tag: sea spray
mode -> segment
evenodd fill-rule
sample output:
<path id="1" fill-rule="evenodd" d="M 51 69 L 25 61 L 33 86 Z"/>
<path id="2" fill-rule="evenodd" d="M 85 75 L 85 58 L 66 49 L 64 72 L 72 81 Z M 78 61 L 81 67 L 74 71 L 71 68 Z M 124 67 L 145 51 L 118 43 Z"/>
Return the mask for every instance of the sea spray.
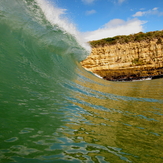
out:
<path id="1" fill-rule="evenodd" d="M 74 24 L 67 19 L 68 18 L 64 16 L 66 11 L 66 9 L 57 8 L 56 5 L 52 4 L 52 2 L 44 0 L 36 0 L 36 1 L 41 9 L 43 11 L 44 15 L 49 22 L 53 25 L 58 25 L 61 30 L 62 28 L 65 32 L 69 33 L 75 37 L 80 44 L 80 45 L 86 49 L 89 53 L 90 51 L 91 50 L 89 45 L 87 44 L 89 43 L 84 42 L 84 39 L 79 31 L 78 32 Z"/>

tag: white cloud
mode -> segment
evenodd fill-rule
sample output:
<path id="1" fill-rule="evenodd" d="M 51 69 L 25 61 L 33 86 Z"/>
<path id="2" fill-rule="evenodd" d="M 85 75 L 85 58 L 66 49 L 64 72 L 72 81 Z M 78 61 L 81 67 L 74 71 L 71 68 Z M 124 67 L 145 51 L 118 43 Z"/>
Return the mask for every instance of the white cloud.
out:
<path id="1" fill-rule="evenodd" d="M 155 10 L 159 10 L 158 9 L 156 6 L 155 8 L 151 9 L 155 11 Z"/>
<path id="2" fill-rule="evenodd" d="M 118 4 L 121 4 L 125 1 L 127 0 L 118 0 Z"/>
<path id="3" fill-rule="evenodd" d="M 96 0 L 83 0 L 81 1 L 87 4 L 90 4 L 94 2 Z"/>
<path id="4" fill-rule="evenodd" d="M 104 28 L 113 28 L 117 26 L 119 26 L 125 23 L 125 21 L 121 19 L 114 19 L 110 21 L 104 25 Z"/>
<path id="5" fill-rule="evenodd" d="M 135 17 L 143 16 L 146 12 L 139 11 L 137 12 L 132 16 Z"/>
<path id="6" fill-rule="evenodd" d="M 141 8 L 140 10 L 145 10 L 145 8 Z"/>
<path id="7" fill-rule="evenodd" d="M 140 32 L 141 31 L 143 31 L 143 27 L 142 24 L 146 23 L 135 18 L 131 20 L 125 21 L 121 19 L 114 19 L 110 21 L 101 28 L 97 30 L 88 32 L 84 32 L 84 37 L 86 41 L 97 40 L 104 38 L 111 37 L 113 37 L 117 35 L 127 35 Z"/>
<path id="8" fill-rule="evenodd" d="M 96 11 L 94 10 L 88 10 L 90 11 L 86 11 L 86 15 L 91 15 L 96 13 Z"/>
<path id="9" fill-rule="evenodd" d="M 161 16 L 163 12 L 159 12 L 157 7 L 154 8 L 150 10 L 144 11 L 143 12 L 141 11 L 136 12 L 133 16 L 132 14 L 133 17 L 138 17 L 146 15 L 157 15 Z"/>
<path id="10" fill-rule="evenodd" d="M 116 5 L 118 5 L 116 4 L 120 5 L 127 0 L 108 0 L 110 1 Z"/>

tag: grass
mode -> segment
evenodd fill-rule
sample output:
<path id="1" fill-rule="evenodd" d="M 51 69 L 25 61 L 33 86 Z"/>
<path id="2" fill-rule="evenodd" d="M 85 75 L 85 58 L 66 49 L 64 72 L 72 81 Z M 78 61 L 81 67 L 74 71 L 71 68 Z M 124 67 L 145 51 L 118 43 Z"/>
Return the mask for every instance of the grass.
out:
<path id="1" fill-rule="evenodd" d="M 148 42 L 152 40 L 157 39 L 157 44 L 162 44 L 163 42 L 163 29 L 162 31 L 158 31 L 148 32 L 146 33 L 140 32 L 136 34 L 126 35 L 120 35 L 118 36 L 105 38 L 100 40 L 92 41 L 89 42 L 91 46 L 92 47 L 96 47 L 109 45 L 113 45 L 118 43 L 122 44 L 131 42 L 135 42 L 148 41 Z"/>
<path id="2" fill-rule="evenodd" d="M 146 64 L 138 58 L 135 58 L 132 62 L 132 64 L 136 65 L 137 66 Z"/>

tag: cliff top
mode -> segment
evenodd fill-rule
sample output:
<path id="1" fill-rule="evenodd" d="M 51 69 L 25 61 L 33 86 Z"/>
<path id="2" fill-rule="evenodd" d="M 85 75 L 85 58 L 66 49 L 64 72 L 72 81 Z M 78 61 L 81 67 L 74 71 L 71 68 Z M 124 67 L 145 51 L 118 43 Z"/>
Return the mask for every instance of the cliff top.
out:
<path id="1" fill-rule="evenodd" d="M 163 38 L 163 29 L 162 31 L 158 31 L 148 32 L 146 33 L 140 32 L 136 34 L 126 35 L 120 35 L 118 36 L 105 38 L 100 40 L 92 41 L 89 42 L 91 46 L 92 47 L 96 47 L 109 45 L 113 45 L 118 43 L 122 44 L 132 42 L 149 41 L 156 39 L 158 39 L 157 41 L 158 45 L 160 43 L 162 43 L 162 39 L 160 38 Z"/>

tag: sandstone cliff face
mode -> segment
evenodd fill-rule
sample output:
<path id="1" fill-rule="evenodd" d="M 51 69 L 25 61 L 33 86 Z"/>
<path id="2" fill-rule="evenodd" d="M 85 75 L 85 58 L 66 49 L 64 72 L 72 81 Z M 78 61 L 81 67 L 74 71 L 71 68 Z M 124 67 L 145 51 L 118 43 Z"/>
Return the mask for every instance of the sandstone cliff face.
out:
<path id="1" fill-rule="evenodd" d="M 116 43 L 118 44 L 112 45 L 100 46 L 93 48 L 91 54 L 85 60 L 81 62 L 82 66 L 88 70 L 94 73 L 96 73 L 100 71 L 109 70 L 132 69 L 139 68 L 137 69 L 148 68 L 158 68 L 163 67 L 163 39 L 159 40 L 158 39 L 154 39 L 154 40 L 148 42 L 146 41 L 137 42 L 133 42 L 122 44 Z"/>

